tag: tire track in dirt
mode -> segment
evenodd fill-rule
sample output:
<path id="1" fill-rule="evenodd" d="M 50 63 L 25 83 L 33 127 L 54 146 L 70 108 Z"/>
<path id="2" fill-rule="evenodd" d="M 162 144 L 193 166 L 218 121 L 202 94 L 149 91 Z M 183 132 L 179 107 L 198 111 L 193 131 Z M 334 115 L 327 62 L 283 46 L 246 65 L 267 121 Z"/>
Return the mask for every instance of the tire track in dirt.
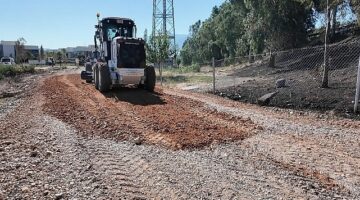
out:
<path id="1" fill-rule="evenodd" d="M 294 114 L 294 110 L 280 110 L 283 112 L 277 112 L 269 108 L 265 108 L 227 100 L 206 94 L 195 94 L 182 91 L 175 91 L 167 90 L 166 92 L 170 94 L 175 93 L 180 96 L 204 102 L 210 108 L 236 116 L 248 116 L 264 128 L 264 132 L 248 139 L 243 144 L 247 146 L 256 146 L 258 156 L 285 170 L 291 171 L 295 174 L 315 181 L 328 191 L 336 191 L 345 195 L 349 193 L 355 195 L 359 195 L 359 180 L 360 174 L 359 167 L 359 130 L 354 128 L 360 123 L 356 121 L 351 121 L 344 119 L 335 119 L 329 120 L 323 119 L 319 119 L 315 113 L 309 113 L 307 117 L 302 114 Z M 343 126 L 343 121 L 348 126 Z M 350 123 L 355 126 L 349 126 Z"/>
<path id="2" fill-rule="evenodd" d="M 32 171 L 32 176 L 25 179 L 30 180 L 39 181 L 46 176 L 47 180 L 42 180 L 42 184 L 50 186 L 54 191 L 48 188 L 49 186 L 36 187 L 39 191 L 35 192 L 32 187 L 33 196 L 47 199 L 63 190 L 63 197 L 81 197 L 85 192 L 87 197 L 100 195 L 96 197 L 106 196 L 115 199 L 144 199 L 155 198 L 157 193 L 162 191 L 154 191 L 149 187 L 144 185 L 140 180 L 152 180 L 151 175 L 147 174 L 147 170 L 151 170 L 146 161 L 133 152 L 131 146 L 126 149 L 117 150 L 111 141 L 87 139 L 80 136 L 65 129 L 54 121 L 56 121 L 45 115 L 41 109 L 46 100 L 38 90 L 35 90 L 32 96 L 25 100 L 21 106 L 17 108 L 6 117 L 6 123 L 1 123 L 0 135 L 2 140 L 5 140 L 4 144 L 0 141 L 0 148 L 4 145 L 18 145 L 19 142 L 25 143 L 17 149 L 29 149 L 44 152 L 51 152 L 46 149 L 51 148 L 53 152 L 48 154 L 57 154 L 56 161 L 57 166 L 38 166 L 39 164 L 28 166 L 25 172 Z M 5 193 L 7 197 L 16 196 L 23 198 L 28 198 L 27 194 L 23 192 L 19 186 L 15 185 L 9 185 L 13 187 L 9 193 Z M 53 161 L 44 160 L 46 165 L 50 165 Z M 11 140 L 7 140 L 12 134 L 17 136 Z M 0 195 L 4 195 L 2 189 L 8 188 L 1 188 Z M 79 163 L 88 167 L 77 166 Z M 78 187 L 74 187 L 72 182 L 76 183 Z M 48 192 L 44 197 L 43 193 L 44 191 Z M 0 178 L 0 184 L 4 181 Z M 52 180 L 51 184 L 46 181 Z M 13 173 L 9 178 L 13 178 Z M 54 131 L 60 131 L 54 134 Z"/>
<path id="3" fill-rule="evenodd" d="M 102 176 L 107 177 L 105 181 L 106 185 L 111 188 L 110 195 L 115 198 L 125 198 L 127 197 L 133 199 L 146 199 L 146 197 L 151 195 L 141 192 L 144 190 L 140 183 L 135 182 L 136 176 L 131 170 L 133 162 L 135 162 L 132 158 L 128 159 L 126 155 L 127 152 L 118 153 L 109 151 L 107 147 L 96 146 L 92 149 L 97 155 L 93 162 L 94 168 L 103 173 Z"/>

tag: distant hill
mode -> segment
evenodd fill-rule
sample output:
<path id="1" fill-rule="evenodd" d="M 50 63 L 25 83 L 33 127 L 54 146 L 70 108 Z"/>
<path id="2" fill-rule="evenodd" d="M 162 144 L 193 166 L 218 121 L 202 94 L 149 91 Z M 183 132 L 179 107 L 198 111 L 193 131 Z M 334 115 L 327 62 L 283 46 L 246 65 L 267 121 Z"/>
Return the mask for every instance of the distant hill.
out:
<path id="1" fill-rule="evenodd" d="M 177 34 L 176 37 L 176 43 L 179 49 L 182 49 L 182 47 L 188 36 L 189 35 L 183 34 Z"/>

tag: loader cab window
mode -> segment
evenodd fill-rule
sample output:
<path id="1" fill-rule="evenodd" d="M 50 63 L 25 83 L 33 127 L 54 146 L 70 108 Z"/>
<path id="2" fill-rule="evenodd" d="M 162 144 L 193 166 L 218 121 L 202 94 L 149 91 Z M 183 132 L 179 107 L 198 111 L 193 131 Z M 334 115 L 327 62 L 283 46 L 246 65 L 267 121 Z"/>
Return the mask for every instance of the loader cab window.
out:
<path id="1" fill-rule="evenodd" d="M 114 38 L 117 32 L 118 31 L 116 27 L 109 27 L 107 30 L 107 37 L 109 38 L 106 38 L 110 41 Z"/>
<path id="2" fill-rule="evenodd" d="M 131 27 L 123 27 L 113 26 L 109 26 L 107 30 L 107 36 L 109 41 L 111 41 L 114 37 L 118 36 L 127 37 L 132 37 L 133 35 L 133 28 Z"/>

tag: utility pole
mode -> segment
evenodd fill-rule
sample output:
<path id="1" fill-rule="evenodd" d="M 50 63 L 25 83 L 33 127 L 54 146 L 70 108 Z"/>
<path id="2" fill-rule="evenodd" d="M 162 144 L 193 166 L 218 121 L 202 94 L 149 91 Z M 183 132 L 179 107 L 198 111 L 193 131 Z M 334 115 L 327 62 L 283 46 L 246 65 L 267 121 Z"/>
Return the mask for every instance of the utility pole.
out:
<path id="1" fill-rule="evenodd" d="M 169 52 L 171 52 L 172 56 L 176 57 L 176 43 L 175 30 L 175 26 L 174 7 L 173 0 L 153 0 L 153 18 L 152 31 L 153 37 L 156 37 L 166 35 L 168 36 L 170 43 L 170 47 Z"/>

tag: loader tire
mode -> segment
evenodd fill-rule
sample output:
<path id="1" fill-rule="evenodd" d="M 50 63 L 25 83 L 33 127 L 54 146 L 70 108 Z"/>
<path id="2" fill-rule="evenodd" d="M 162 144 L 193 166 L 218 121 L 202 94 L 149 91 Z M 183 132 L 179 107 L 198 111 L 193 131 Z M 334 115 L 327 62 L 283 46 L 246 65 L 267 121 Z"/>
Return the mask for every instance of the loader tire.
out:
<path id="1" fill-rule="evenodd" d="M 145 89 L 149 91 L 149 92 L 153 92 L 155 88 L 156 80 L 156 75 L 154 67 L 150 67 L 150 66 L 145 68 L 145 83 L 144 85 Z"/>
<path id="2" fill-rule="evenodd" d="M 98 91 L 99 88 L 99 75 L 98 64 L 95 64 L 93 68 L 93 76 L 95 87 Z"/>
<path id="3" fill-rule="evenodd" d="M 110 72 L 108 66 L 106 64 L 102 64 L 98 66 L 99 76 L 99 86 L 98 90 L 101 92 L 108 92 L 110 89 L 111 85 L 111 81 Z"/>

